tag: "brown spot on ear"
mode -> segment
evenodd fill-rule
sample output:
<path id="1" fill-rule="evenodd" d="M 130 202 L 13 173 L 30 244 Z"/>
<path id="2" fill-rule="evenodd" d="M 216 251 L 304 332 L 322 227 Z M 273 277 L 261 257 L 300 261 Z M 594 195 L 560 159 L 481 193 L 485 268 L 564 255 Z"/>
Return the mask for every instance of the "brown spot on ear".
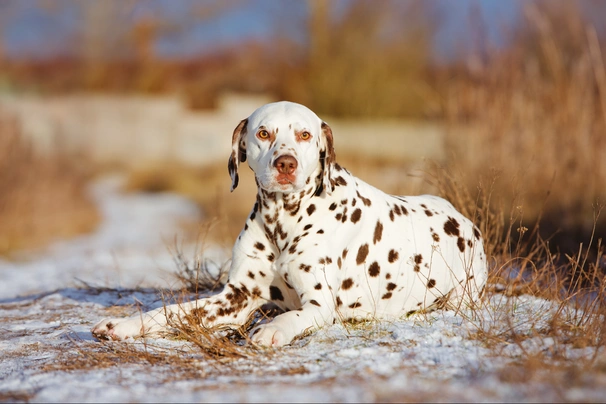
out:
<path id="1" fill-rule="evenodd" d="M 380 267 L 378 263 L 378 262 L 374 261 L 370 266 L 369 265 L 368 272 L 371 277 L 377 277 L 380 273 Z"/>
<path id="2" fill-rule="evenodd" d="M 435 287 L 436 283 L 437 282 L 433 279 L 430 279 L 427 284 L 427 288 L 431 288 Z"/>
<path id="3" fill-rule="evenodd" d="M 351 220 L 354 224 L 355 223 L 359 221 L 361 217 L 362 211 L 358 208 L 359 209 L 355 209 L 351 216 Z"/>
<path id="4" fill-rule="evenodd" d="M 399 254 L 396 250 L 392 249 L 391 249 L 388 254 L 388 260 L 391 264 L 392 263 L 399 259 Z"/>
<path id="5" fill-rule="evenodd" d="M 353 285 L 353 280 L 352 278 L 348 278 L 342 282 L 341 288 L 344 290 L 346 290 L 350 289 Z"/>
<path id="6" fill-rule="evenodd" d="M 365 245 L 360 246 L 356 259 L 356 263 L 359 265 L 365 262 L 367 256 L 369 252 L 369 249 L 368 244 L 363 244 Z"/>
<path id="7" fill-rule="evenodd" d="M 281 291 L 278 287 L 274 286 L 270 286 L 269 290 L 270 292 L 270 299 L 276 301 L 284 301 L 284 299 L 283 295 Z"/>
<path id="8" fill-rule="evenodd" d="M 375 244 L 380 241 L 382 237 L 383 227 L 382 223 L 379 221 L 377 221 L 374 232 L 373 243 Z"/>
<path id="9" fill-rule="evenodd" d="M 460 226 L 456 219 L 452 218 L 453 217 L 448 217 L 448 219 L 445 223 L 444 226 L 444 230 L 447 235 L 454 236 L 459 236 L 459 226 Z"/>

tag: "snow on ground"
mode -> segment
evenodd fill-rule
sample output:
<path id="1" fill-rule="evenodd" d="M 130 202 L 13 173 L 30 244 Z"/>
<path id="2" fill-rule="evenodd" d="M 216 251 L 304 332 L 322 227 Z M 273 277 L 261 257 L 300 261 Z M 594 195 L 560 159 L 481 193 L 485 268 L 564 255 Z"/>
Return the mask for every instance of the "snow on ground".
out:
<path id="1" fill-rule="evenodd" d="M 198 213 L 191 203 L 175 195 L 120 194 L 118 180 L 114 178 L 97 183 L 93 190 L 104 216 L 103 225 L 94 234 L 58 244 L 25 261 L 0 263 L 0 401 L 103 402 L 181 402 L 190 401 L 307 402 L 345 401 L 603 401 L 606 397 L 606 372 L 576 377 L 550 376 L 540 369 L 531 375 L 515 364 L 526 354 L 536 352 L 549 352 L 556 343 L 548 337 L 531 336 L 521 344 L 498 342 L 496 348 L 473 336 L 479 330 L 507 329 L 513 326 L 521 336 L 548 327 L 553 305 L 547 301 L 527 296 L 512 298 L 494 295 L 482 310 L 471 312 L 440 311 L 399 321 L 332 325 L 302 338 L 280 350 L 254 350 L 241 346 L 243 358 L 211 359 L 192 343 L 176 338 L 138 340 L 129 342 L 98 342 L 90 334 L 90 327 L 102 317 L 128 315 L 162 305 L 162 298 L 156 288 L 177 287 L 170 273 L 176 268 L 164 244 L 178 232 L 178 220 L 197 220 Z M 582 358 L 592 353 L 591 349 L 566 347 L 568 358 Z M 228 257 L 225 251 L 207 247 L 206 251 L 217 263 Z M 77 278 L 95 287 L 78 288 Z M 502 313 L 514 313 L 505 319 Z"/>

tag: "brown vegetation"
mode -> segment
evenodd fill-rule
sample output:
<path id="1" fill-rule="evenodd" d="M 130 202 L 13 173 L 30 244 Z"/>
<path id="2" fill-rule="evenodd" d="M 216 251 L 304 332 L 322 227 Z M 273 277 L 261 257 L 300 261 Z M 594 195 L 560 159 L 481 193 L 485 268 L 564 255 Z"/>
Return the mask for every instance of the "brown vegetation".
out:
<path id="1" fill-rule="evenodd" d="M 6 254 L 20 249 L 39 247 L 53 241 L 90 231 L 96 226 L 99 216 L 95 206 L 86 193 L 85 185 L 90 173 L 85 167 L 76 165 L 72 160 L 63 156 L 40 157 L 20 134 L 19 123 L 5 114 L 0 115 L 0 254 Z"/>

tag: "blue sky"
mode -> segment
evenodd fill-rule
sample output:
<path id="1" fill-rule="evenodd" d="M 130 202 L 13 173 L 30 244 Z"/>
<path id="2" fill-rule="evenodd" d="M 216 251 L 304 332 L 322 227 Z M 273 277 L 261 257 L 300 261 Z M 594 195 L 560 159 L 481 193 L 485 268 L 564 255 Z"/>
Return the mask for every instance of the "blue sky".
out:
<path id="1" fill-rule="evenodd" d="M 75 30 L 76 24 L 82 17 L 73 6 L 78 0 L 37 1 L 33 0 L 0 0 L 0 22 L 5 53 L 10 56 L 18 55 L 47 56 L 69 49 L 70 39 L 79 35 Z M 235 43 L 243 39 L 266 39 L 275 33 L 275 20 L 276 5 L 293 13 L 299 14 L 308 12 L 306 2 L 298 0 L 257 0 L 237 4 L 212 18 L 193 25 L 178 35 L 168 36 L 158 42 L 159 54 L 166 55 L 197 54 L 218 47 Z M 435 38 L 434 49 L 438 59 L 447 60 L 460 56 L 468 44 L 469 18 L 471 7 L 476 5 L 485 22 L 488 43 L 497 46 L 503 43 L 502 27 L 513 23 L 519 14 L 519 2 L 515 0 L 428 0 L 435 2 L 442 15 L 442 22 Z M 191 4 L 209 7 L 220 4 L 214 1 L 184 0 L 147 0 L 127 13 L 122 21 L 115 22 L 119 26 L 154 8 L 155 12 L 172 16 L 178 22 Z M 39 4 L 56 5 L 46 9 L 40 8 Z M 289 28 L 288 21 L 278 22 Z M 9 7 L 13 14 L 7 15 Z M 348 0 L 340 0 L 344 5 Z"/>

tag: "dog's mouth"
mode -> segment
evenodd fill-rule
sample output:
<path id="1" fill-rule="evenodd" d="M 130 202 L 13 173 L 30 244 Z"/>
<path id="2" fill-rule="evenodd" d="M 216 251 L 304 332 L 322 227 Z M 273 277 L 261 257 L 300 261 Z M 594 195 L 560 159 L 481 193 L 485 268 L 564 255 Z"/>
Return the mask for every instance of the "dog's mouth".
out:
<path id="1" fill-rule="evenodd" d="M 278 174 L 276 177 L 276 182 L 281 185 L 294 185 L 296 179 L 294 175 L 284 174 Z"/>

